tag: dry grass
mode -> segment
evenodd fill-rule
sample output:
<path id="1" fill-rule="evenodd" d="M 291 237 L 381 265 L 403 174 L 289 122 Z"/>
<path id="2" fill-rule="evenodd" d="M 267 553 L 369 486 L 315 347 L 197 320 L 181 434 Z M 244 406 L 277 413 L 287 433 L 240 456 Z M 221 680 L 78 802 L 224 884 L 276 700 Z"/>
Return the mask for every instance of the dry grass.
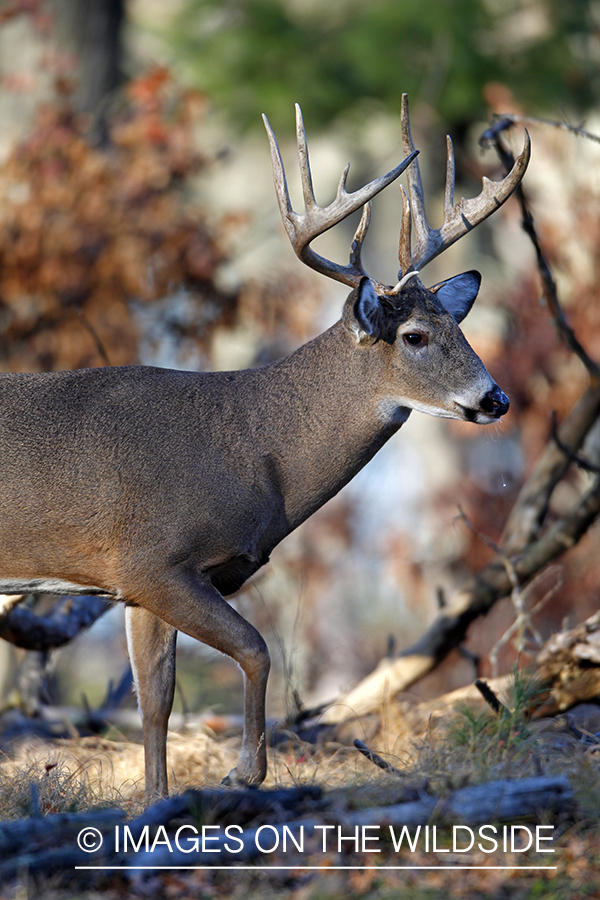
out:
<path id="1" fill-rule="evenodd" d="M 52 743 L 34 742 L 20 745 L 10 759 L 6 756 L 0 765 L 0 817 L 9 818 L 30 814 L 37 800 L 41 813 L 74 811 L 114 805 L 120 806 L 134 813 L 140 811 L 143 805 L 144 785 L 144 757 L 142 745 L 133 742 L 115 741 L 97 737 L 89 737 Z M 176 791 L 190 785 L 215 785 L 235 763 L 236 751 L 229 743 L 218 743 L 212 738 L 202 734 L 194 736 L 171 734 L 169 738 L 169 757 L 171 789 Z"/>
<path id="2" fill-rule="evenodd" d="M 511 713 L 498 718 L 487 707 L 472 709 L 464 704 L 435 719 L 419 734 L 410 731 L 409 716 L 400 721 L 389 708 L 380 721 L 383 726 L 370 745 L 397 769 L 397 774 L 385 774 L 357 752 L 345 734 L 343 744 L 330 741 L 320 746 L 309 745 L 290 732 L 287 740 L 268 750 L 267 788 L 315 783 L 344 795 L 344 802 L 353 805 L 382 805 L 399 800 L 407 787 L 426 787 L 429 794 L 442 795 L 463 786 L 490 780 L 534 775 L 568 773 L 577 797 L 579 823 L 597 824 L 600 819 L 600 753 L 574 740 L 554 741 L 555 736 L 532 733 L 525 714 L 537 685 L 522 680 L 512 686 L 504 699 Z M 0 760 L 0 819 L 28 816 L 37 807 L 42 814 L 118 806 L 133 815 L 141 811 L 144 800 L 143 746 L 137 743 L 92 737 L 51 743 L 32 742 L 19 746 L 11 756 Z M 191 787 L 215 787 L 236 763 L 241 736 L 217 739 L 211 733 L 169 733 L 168 750 L 170 789 L 173 794 Z"/>
<path id="3" fill-rule="evenodd" d="M 37 808 L 42 814 L 77 811 L 117 805 L 133 815 L 141 811 L 144 803 L 144 760 L 142 744 L 96 737 L 50 742 L 35 741 L 24 743 L 0 760 L 0 819 L 10 819 L 29 815 Z M 268 751 L 270 769 L 264 787 L 288 786 L 316 783 L 332 788 L 364 783 L 377 778 L 380 773 L 352 748 L 331 743 L 317 749 L 291 737 L 289 743 Z M 190 787 L 213 787 L 219 785 L 225 774 L 235 766 L 241 738 L 218 740 L 206 734 L 170 733 L 168 744 L 169 781 L 172 794 Z"/>

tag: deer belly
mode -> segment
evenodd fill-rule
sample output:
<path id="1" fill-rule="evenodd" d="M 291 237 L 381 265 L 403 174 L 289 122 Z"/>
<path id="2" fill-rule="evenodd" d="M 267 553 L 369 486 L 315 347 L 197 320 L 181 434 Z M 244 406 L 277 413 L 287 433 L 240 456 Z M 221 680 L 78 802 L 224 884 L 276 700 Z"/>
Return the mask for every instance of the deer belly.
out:
<path id="1" fill-rule="evenodd" d="M 92 585 L 77 584 L 69 581 L 55 578 L 15 578 L 0 578 L 0 594 L 47 593 L 61 595 L 93 595 L 110 596 L 105 589 Z"/>

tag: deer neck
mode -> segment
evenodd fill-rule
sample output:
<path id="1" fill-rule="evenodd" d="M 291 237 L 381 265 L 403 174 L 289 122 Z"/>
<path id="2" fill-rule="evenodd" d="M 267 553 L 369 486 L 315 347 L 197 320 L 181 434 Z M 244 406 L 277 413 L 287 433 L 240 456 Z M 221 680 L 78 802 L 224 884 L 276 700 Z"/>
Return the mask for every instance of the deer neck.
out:
<path id="1" fill-rule="evenodd" d="M 273 374 L 266 381 L 271 423 L 275 433 L 274 450 L 285 500 L 287 518 L 292 530 L 349 482 L 408 418 L 408 410 L 394 417 L 385 414 L 386 374 L 391 349 L 386 346 L 359 347 L 342 323 L 338 323 L 287 357 L 266 368 Z"/>

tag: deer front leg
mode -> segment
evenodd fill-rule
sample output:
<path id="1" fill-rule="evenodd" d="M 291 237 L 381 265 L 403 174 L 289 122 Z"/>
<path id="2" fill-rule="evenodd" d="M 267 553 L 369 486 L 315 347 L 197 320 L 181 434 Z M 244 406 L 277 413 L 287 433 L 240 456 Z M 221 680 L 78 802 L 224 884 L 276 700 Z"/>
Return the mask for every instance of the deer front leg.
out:
<path id="1" fill-rule="evenodd" d="M 168 791 L 166 756 L 167 728 L 173 702 L 175 682 L 176 629 L 142 607 L 127 606 L 125 613 L 126 629 L 128 648 L 142 719 L 144 746 L 146 799 L 149 804 L 158 797 L 167 797 Z"/>
<path id="2" fill-rule="evenodd" d="M 244 679 L 244 728 L 242 746 L 237 767 L 230 772 L 225 781 L 229 784 L 259 785 L 264 780 L 267 770 L 266 747 L 265 704 L 266 687 L 270 666 L 269 654 L 265 641 L 256 629 L 232 608 L 206 577 L 189 569 L 176 568 L 154 579 L 151 588 L 145 593 L 144 606 L 173 627 L 227 655 L 237 662 L 242 670 Z M 145 735 L 145 746 L 153 747 L 152 738 L 147 745 Z"/>

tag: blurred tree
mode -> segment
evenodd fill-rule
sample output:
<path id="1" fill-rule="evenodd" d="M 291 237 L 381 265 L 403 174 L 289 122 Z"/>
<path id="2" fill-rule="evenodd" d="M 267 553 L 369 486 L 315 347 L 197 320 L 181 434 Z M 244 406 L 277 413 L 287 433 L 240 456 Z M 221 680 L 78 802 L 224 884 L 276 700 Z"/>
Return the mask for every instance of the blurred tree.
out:
<path id="1" fill-rule="evenodd" d="M 392 0 L 336 0 L 327 4 L 289 0 L 183 0 L 182 12 L 175 18 L 170 39 L 197 86 L 233 115 L 242 127 L 260 122 L 259 112 L 266 110 L 277 129 L 290 128 L 289 104 L 298 99 L 312 122 L 323 124 L 365 99 L 399 110 L 401 92 L 409 92 L 413 101 L 423 100 L 434 106 L 455 129 L 485 112 L 483 89 L 487 83 L 500 80 L 531 113 L 564 106 L 579 111 L 588 109 L 600 94 L 596 60 L 600 22 L 597 5 L 589 0 Z"/>
<path id="2" fill-rule="evenodd" d="M 70 54 L 71 73 L 76 89 L 72 100 L 75 111 L 88 113 L 93 117 L 96 141 L 104 141 L 109 138 L 107 116 L 111 97 L 124 80 L 122 69 L 123 58 L 122 33 L 126 17 L 125 0 L 88 0 L 84 5 L 77 0 L 31 0 L 37 16 L 43 12 L 47 15 L 48 30 L 57 49 L 63 56 Z M 30 14 L 30 4 L 19 10 Z"/>
<path id="3" fill-rule="evenodd" d="M 104 120 L 102 106 L 106 96 L 112 93 L 122 81 L 121 60 L 122 53 L 121 42 L 121 32 L 124 21 L 124 0 L 90 0 L 84 5 L 70 0 L 66 5 L 63 0 L 58 10 L 71 7 L 74 34 L 77 38 L 75 48 L 80 60 L 80 83 L 77 100 L 79 109 L 94 114 Z"/>
<path id="4" fill-rule="evenodd" d="M 77 0 L 7 0 L 0 4 L 0 104 L 4 103 L 3 115 L 9 117 L 3 132 L 7 147 L 6 133 L 17 121 L 23 128 L 21 136 L 31 127 L 34 109 L 40 102 L 68 95 L 73 112 L 86 114 L 88 122 L 88 138 L 96 143 L 105 143 L 109 138 L 111 103 L 117 99 L 117 89 L 126 81 L 123 72 L 123 29 L 126 22 L 126 0 L 89 0 L 84 5 Z M 20 94 L 25 99 L 24 110 L 21 104 L 10 105 L 2 94 Z"/>

